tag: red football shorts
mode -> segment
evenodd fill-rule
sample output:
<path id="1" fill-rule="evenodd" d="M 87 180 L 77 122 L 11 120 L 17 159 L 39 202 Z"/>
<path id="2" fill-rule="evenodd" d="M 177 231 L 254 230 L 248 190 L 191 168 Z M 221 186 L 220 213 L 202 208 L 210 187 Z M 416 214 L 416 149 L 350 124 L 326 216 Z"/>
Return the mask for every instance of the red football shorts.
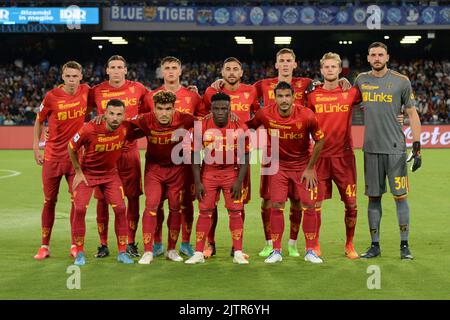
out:
<path id="1" fill-rule="evenodd" d="M 125 206 L 124 201 L 124 190 L 120 179 L 118 175 L 111 175 L 113 176 L 98 177 L 86 176 L 89 186 L 88 186 L 82 181 L 73 192 L 74 202 L 75 206 L 79 208 L 84 206 L 87 208 L 94 189 L 99 189 L 104 196 L 107 203 L 113 206 Z"/>
<path id="2" fill-rule="evenodd" d="M 289 194 L 289 190 L 296 192 L 303 206 L 314 206 L 317 200 L 318 196 L 318 188 L 311 189 L 307 189 L 305 180 L 301 183 L 301 177 L 304 170 L 294 171 L 289 171 L 280 169 L 275 175 L 269 176 L 270 200 L 273 202 L 281 202 L 283 203 L 287 201 Z"/>
<path id="3" fill-rule="evenodd" d="M 261 175 L 260 182 L 260 197 L 264 199 L 265 200 L 270 200 L 271 196 L 270 189 L 270 182 L 271 176 L 267 175 Z M 288 189 L 288 198 L 291 199 L 296 200 L 300 200 L 300 197 L 297 189 L 294 184 L 289 184 Z"/>
<path id="4" fill-rule="evenodd" d="M 357 179 L 355 155 L 351 154 L 341 157 L 320 157 L 316 165 L 316 170 L 319 181 L 319 201 L 332 198 L 332 181 L 334 181 L 338 189 L 341 196 L 341 200 L 345 202 L 349 200 L 354 201 L 356 198 L 356 183 Z"/>
<path id="5" fill-rule="evenodd" d="M 160 203 L 163 199 L 163 195 L 166 195 L 169 201 L 169 206 L 175 210 L 179 210 L 182 198 L 181 195 L 184 185 L 186 168 L 182 165 L 177 165 L 166 167 L 151 163 L 146 165 L 144 180 L 144 188 L 146 199 L 146 210 L 156 212 Z"/>
<path id="6" fill-rule="evenodd" d="M 70 162 L 44 161 L 42 172 L 43 189 L 45 198 L 48 199 L 56 199 L 59 191 L 60 182 L 62 177 L 65 176 L 67 182 L 69 187 L 69 192 L 72 193 L 72 184 L 75 173 L 72 163 Z"/>
<path id="7" fill-rule="evenodd" d="M 238 168 L 232 168 L 220 169 L 208 167 L 203 167 L 201 179 L 205 190 L 205 194 L 203 200 L 199 201 L 199 211 L 207 210 L 211 210 L 215 208 L 217 199 L 220 197 L 220 192 L 222 189 L 224 196 L 225 206 L 228 210 L 237 211 L 241 211 L 243 208 L 243 199 L 235 200 L 232 198 L 231 191 L 232 186 L 238 176 Z"/>
<path id="8" fill-rule="evenodd" d="M 121 179 L 126 198 L 137 197 L 143 194 L 142 189 L 142 183 L 141 166 L 139 150 L 137 147 L 133 147 L 130 149 L 122 151 L 121 156 L 117 163 L 118 172 Z M 100 200 L 104 199 L 102 193 L 96 188 L 94 195 L 95 198 Z"/>

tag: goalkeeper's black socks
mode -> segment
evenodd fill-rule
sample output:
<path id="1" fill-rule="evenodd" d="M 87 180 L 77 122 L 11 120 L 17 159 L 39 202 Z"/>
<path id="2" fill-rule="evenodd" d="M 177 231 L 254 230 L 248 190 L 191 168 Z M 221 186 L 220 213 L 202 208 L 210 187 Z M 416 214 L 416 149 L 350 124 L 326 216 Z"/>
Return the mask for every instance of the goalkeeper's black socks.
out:
<path id="1" fill-rule="evenodd" d="M 380 247 L 379 242 L 373 242 L 372 241 L 371 246 L 379 247 L 378 248 Z"/>
<path id="2" fill-rule="evenodd" d="M 404 247 L 408 247 L 408 241 L 406 240 L 402 240 L 400 244 L 400 248 Z"/>

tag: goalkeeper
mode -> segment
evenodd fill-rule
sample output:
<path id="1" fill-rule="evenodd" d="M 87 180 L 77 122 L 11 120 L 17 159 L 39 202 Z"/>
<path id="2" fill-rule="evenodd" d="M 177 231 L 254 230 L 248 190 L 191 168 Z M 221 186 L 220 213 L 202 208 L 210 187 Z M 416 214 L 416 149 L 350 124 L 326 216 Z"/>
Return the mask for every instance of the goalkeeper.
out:
<path id="1" fill-rule="evenodd" d="M 381 198 L 386 191 L 386 177 L 387 177 L 396 205 L 400 234 L 400 259 L 413 259 L 408 243 L 410 218 L 409 207 L 407 200 L 407 193 L 409 188 L 407 173 L 407 161 L 414 160 L 411 168 L 414 173 L 421 166 L 420 143 L 420 135 L 421 127 L 419 118 L 416 110 L 414 97 L 409 79 L 404 75 L 387 68 L 389 57 L 387 46 L 379 42 L 375 42 L 369 46 L 367 59 L 371 67 L 371 71 L 359 74 L 355 82 L 361 93 L 364 110 L 365 132 L 363 149 L 364 157 L 365 194 L 369 197 L 368 210 L 368 218 L 372 244 L 366 253 L 362 254 L 360 258 L 372 258 L 381 255 L 380 243 L 380 225 L 382 213 Z M 396 116 L 402 113 L 402 106 L 409 119 L 413 137 L 413 148 L 411 156 L 407 160 L 405 137 L 401 126 L 397 121 Z"/>

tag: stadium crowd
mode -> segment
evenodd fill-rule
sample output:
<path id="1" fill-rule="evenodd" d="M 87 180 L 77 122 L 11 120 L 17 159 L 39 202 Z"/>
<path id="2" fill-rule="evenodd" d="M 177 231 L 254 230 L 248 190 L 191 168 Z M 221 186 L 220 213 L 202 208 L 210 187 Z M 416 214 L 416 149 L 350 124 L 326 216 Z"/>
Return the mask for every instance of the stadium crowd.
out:
<path id="1" fill-rule="evenodd" d="M 17 60 L 14 64 L 0 65 L 0 125 L 33 125 L 36 113 L 45 93 L 58 83 L 62 82 L 60 78 L 60 66 L 51 65 L 47 60 L 38 65 L 24 65 L 23 61 Z M 406 63 L 392 60 L 389 67 L 408 76 L 411 81 L 417 100 L 417 107 L 422 124 L 428 124 L 449 123 L 450 111 L 450 61 L 416 60 Z M 196 85 L 202 95 L 205 90 L 215 79 L 219 78 L 222 61 L 194 62 L 184 62 L 181 80 L 182 85 Z M 164 84 L 155 60 L 154 66 L 144 62 L 129 63 L 127 79 L 142 82 L 148 89 L 154 89 Z M 276 76 L 276 72 L 273 68 L 273 61 L 253 61 L 249 63 L 243 63 L 244 74 L 243 83 L 252 83 L 260 79 Z M 84 71 L 84 80 L 91 85 L 98 84 L 106 78 L 104 64 L 83 63 Z M 295 76 L 307 77 L 318 80 L 321 78 L 319 67 L 319 60 L 315 61 L 301 61 L 294 73 Z M 348 79 L 352 82 L 358 73 L 369 69 L 364 64 L 356 63 L 349 74 Z"/>

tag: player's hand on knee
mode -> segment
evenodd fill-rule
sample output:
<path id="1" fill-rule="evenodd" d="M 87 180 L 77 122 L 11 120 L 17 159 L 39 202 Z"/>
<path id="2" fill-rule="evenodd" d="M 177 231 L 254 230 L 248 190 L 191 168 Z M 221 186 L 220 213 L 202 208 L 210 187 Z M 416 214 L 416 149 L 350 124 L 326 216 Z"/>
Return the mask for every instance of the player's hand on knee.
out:
<path id="1" fill-rule="evenodd" d="M 217 91 L 221 91 L 223 86 L 225 85 L 225 81 L 223 79 L 219 79 L 215 81 L 211 84 L 211 87 Z"/>
<path id="2" fill-rule="evenodd" d="M 420 145 L 420 141 L 415 141 L 417 142 L 413 142 L 413 148 L 407 160 L 407 162 L 411 162 L 409 161 L 414 160 L 411 167 L 412 172 L 414 172 L 421 167 L 422 159 L 421 161 Z"/>
<path id="3" fill-rule="evenodd" d="M 76 173 L 74 178 L 72 186 L 72 190 L 75 191 L 75 190 L 79 184 L 83 182 L 88 186 L 88 183 L 86 178 L 82 172 L 78 173 Z"/>

